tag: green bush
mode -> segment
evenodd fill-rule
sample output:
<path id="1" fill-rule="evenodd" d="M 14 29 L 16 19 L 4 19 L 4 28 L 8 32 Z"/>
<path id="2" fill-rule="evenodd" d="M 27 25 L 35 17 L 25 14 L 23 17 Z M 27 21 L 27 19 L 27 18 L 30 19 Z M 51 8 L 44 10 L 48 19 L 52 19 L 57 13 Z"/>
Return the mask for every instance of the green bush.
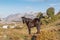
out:
<path id="1" fill-rule="evenodd" d="M 46 12 L 48 16 L 49 17 L 53 17 L 54 15 L 55 10 L 53 9 L 55 8 L 52 7 L 48 8 Z"/>

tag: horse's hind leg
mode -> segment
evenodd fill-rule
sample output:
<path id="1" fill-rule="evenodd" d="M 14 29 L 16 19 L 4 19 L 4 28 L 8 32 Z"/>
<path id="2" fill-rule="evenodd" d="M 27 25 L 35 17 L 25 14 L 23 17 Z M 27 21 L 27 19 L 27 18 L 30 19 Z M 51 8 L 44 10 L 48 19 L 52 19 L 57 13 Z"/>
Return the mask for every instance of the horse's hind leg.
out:
<path id="1" fill-rule="evenodd" d="M 37 29 L 37 33 L 40 33 L 40 24 L 37 24 L 36 27 Z"/>

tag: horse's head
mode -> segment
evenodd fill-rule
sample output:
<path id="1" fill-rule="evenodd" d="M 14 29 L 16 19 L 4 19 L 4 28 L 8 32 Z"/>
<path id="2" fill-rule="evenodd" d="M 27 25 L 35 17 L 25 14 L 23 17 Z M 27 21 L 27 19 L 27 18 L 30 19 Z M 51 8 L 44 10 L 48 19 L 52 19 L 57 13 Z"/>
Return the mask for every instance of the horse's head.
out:
<path id="1" fill-rule="evenodd" d="M 25 17 L 21 17 L 23 22 L 24 24 L 25 22 Z"/>

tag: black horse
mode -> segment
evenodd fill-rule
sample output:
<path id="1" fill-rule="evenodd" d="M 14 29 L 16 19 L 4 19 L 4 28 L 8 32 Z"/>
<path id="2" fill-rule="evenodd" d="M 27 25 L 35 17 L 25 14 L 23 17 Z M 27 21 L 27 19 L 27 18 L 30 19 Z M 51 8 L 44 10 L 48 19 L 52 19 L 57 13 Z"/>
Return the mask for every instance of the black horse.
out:
<path id="1" fill-rule="evenodd" d="M 42 16 L 41 14 L 39 18 L 34 18 L 33 20 L 29 18 L 23 17 L 22 18 L 23 23 L 27 23 L 26 24 L 28 28 L 29 34 L 31 34 L 31 28 L 36 27 L 37 29 L 37 33 L 40 33 L 40 19 L 43 18 L 43 14 Z"/>

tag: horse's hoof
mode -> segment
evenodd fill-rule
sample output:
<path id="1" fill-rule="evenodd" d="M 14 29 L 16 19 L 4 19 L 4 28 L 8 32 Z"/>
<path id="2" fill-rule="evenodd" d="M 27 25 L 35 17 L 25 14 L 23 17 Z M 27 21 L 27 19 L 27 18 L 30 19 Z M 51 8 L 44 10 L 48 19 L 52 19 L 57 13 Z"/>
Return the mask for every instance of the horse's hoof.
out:
<path id="1" fill-rule="evenodd" d="M 36 32 L 36 34 L 40 34 L 40 32 Z"/>

